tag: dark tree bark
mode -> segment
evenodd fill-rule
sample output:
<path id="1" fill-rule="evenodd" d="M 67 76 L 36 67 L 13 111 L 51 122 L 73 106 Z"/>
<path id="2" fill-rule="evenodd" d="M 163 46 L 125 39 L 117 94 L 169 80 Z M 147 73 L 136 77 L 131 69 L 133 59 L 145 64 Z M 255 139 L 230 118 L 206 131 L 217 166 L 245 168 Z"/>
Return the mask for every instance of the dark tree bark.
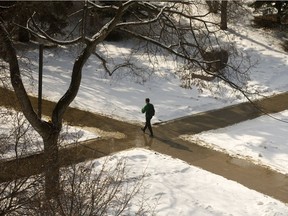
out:
<path id="1" fill-rule="evenodd" d="M 20 42 L 27 43 L 30 41 L 30 36 L 29 31 L 25 30 L 27 29 L 19 28 L 18 33 L 18 39 Z"/>
<path id="2" fill-rule="evenodd" d="M 206 1 L 207 6 L 208 4 L 209 12 L 217 14 L 219 10 L 219 6 L 220 4 L 218 0 L 214 1 L 216 0 L 208 0 L 210 1 Z"/>
<path id="3" fill-rule="evenodd" d="M 60 166 L 59 167 L 58 148 L 58 139 L 60 131 L 56 129 L 54 133 L 51 133 L 49 137 L 47 139 L 43 140 L 44 142 L 44 151 L 45 163 L 44 167 L 45 171 L 45 195 L 47 199 L 58 197 L 60 188 L 59 184 L 60 170 L 59 172 Z"/>
<path id="4" fill-rule="evenodd" d="M 220 28 L 223 30 L 227 30 L 227 9 L 228 1 L 226 0 L 225 1 L 221 1 L 221 21 Z"/>

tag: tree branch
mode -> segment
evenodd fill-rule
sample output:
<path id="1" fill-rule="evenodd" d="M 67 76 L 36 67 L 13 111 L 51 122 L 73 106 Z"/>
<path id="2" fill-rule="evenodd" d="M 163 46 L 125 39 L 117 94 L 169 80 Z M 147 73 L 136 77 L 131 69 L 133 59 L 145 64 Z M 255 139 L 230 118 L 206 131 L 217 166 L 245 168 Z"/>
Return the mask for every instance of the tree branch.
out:
<path id="1" fill-rule="evenodd" d="M 97 58 L 101 60 L 103 66 L 106 72 L 111 76 L 112 74 L 108 67 L 107 68 L 107 63 L 106 59 L 105 59 L 96 52 L 94 52 L 94 54 Z"/>
<path id="2" fill-rule="evenodd" d="M 126 26 L 139 25 L 137 26 L 141 25 L 145 25 L 150 24 L 157 21 L 163 12 L 165 8 L 164 6 L 153 19 L 147 20 L 142 20 L 138 22 L 130 22 L 120 23 L 116 25 L 117 27 Z"/>
<path id="3" fill-rule="evenodd" d="M 170 46 L 168 46 L 149 37 L 141 35 L 127 29 L 125 29 L 121 28 L 121 31 L 123 31 L 134 36 L 135 37 L 153 44 L 158 45 L 156 46 L 160 47 L 174 55 L 181 58 L 197 64 L 202 68 L 201 64 L 200 64 L 201 62 L 197 60 L 186 55 L 184 55 L 170 48 Z"/>
<path id="4" fill-rule="evenodd" d="M 25 29 L 26 29 L 31 32 L 31 33 L 44 40 L 47 40 L 53 43 L 61 45 L 69 45 L 74 44 L 79 42 L 84 38 L 81 36 L 73 40 L 67 41 L 63 41 L 57 40 L 51 37 L 37 25 L 33 17 L 36 14 L 34 13 L 32 17 L 28 20 L 28 26 L 31 19 L 33 25 L 36 29 L 36 30 L 40 32 L 41 34 L 38 33 L 34 31 L 30 28 L 29 27 L 25 27 Z"/>
<path id="5" fill-rule="evenodd" d="M 61 121 L 63 117 L 64 113 L 71 102 L 73 101 L 77 94 L 81 83 L 82 75 L 82 69 L 84 65 L 88 59 L 95 50 L 96 46 L 105 39 L 110 32 L 114 29 L 116 25 L 119 21 L 124 13 L 134 2 L 132 1 L 127 1 L 120 6 L 115 16 L 97 32 L 86 46 L 82 52 L 78 57 L 75 62 L 73 67 L 71 80 L 69 88 L 66 92 L 58 102 L 55 107 L 52 114 L 52 123 L 59 128 L 63 127 Z"/>
<path id="6" fill-rule="evenodd" d="M 19 103 L 23 112 L 23 113 L 29 122 L 42 137 L 45 137 L 46 134 L 42 132 L 44 131 L 48 131 L 51 129 L 49 125 L 40 119 L 34 110 L 30 100 L 23 84 L 20 72 L 17 56 L 15 48 L 14 48 L 7 32 L 2 22 L 0 24 L 0 40 L 2 45 L 7 53 L 8 57 L 8 65 L 9 63 L 11 82 L 14 90 Z"/>

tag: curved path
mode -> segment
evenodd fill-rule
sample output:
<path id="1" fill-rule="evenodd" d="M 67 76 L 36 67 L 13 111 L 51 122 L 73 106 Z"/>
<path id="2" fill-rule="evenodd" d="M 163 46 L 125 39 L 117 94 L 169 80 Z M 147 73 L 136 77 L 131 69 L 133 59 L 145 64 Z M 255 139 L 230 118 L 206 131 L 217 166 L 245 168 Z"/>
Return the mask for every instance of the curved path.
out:
<path id="1" fill-rule="evenodd" d="M 182 118 L 154 126 L 155 138 L 150 138 L 141 132 L 139 125 L 134 125 L 73 108 L 69 108 L 66 113 L 65 119 L 70 125 L 86 126 L 99 129 L 110 132 L 117 132 L 125 135 L 125 138 L 121 138 L 105 137 L 100 139 L 90 140 L 66 149 L 60 150 L 61 167 L 74 163 L 96 158 L 129 148 L 138 147 L 145 147 L 171 156 L 185 161 L 193 165 L 222 176 L 228 179 L 236 181 L 245 186 L 275 198 L 288 204 L 288 176 L 276 172 L 254 164 L 246 160 L 233 158 L 228 155 L 179 139 L 179 135 L 186 134 L 194 134 L 209 130 L 227 126 L 249 119 L 255 118 L 264 114 L 249 103 L 244 103 L 237 105 L 228 107 Z M 43 156 L 41 153 L 21 159 L 9 161 L 0 161 L 0 182 L 6 181 L 14 178 L 39 173 L 43 171 Z M 267 112 L 272 113 L 282 111 L 288 108 L 288 93 L 284 93 L 255 102 Z M 15 107 L 14 93 L 0 87 L 0 106 L 6 106 Z M 44 100 L 43 103 L 43 114 L 49 114 L 55 104 Z M 32 98 L 33 104 L 37 104 L 36 98 Z"/>

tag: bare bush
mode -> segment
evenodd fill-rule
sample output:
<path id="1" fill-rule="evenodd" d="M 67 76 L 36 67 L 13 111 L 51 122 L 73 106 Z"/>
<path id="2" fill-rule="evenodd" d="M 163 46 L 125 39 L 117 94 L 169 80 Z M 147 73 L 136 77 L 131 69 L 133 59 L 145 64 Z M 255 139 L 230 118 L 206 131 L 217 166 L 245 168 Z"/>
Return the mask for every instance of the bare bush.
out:
<path id="1" fill-rule="evenodd" d="M 207 68 L 206 68 L 207 70 L 212 72 L 219 73 L 220 71 L 221 70 L 225 68 L 228 62 L 229 55 L 227 50 L 221 49 L 217 50 L 213 49 L 215 50 L 205 51 L 203 52 L 202 56 L 204 60 L 205 61 L 206 61 Z"/>
<path id="2" fill-rule="evenodd" d="M 32 128 L 22 113 L 15 111 L 11 111 L 5 108 L 0 108 L 0 122 L 2 126 L 1 130 L 0 141 L 1 142 L 0 149 L 1 154 L 0 158 L 17 158 L 27 155 L 34 150 L 40 150 L 39 146 L 39 142 L 36 142 L 37 138 L 36 134 L 32 134 Z"/>
<path id="3" fill-rule="evenodd" d="M 0 215 L 33 215 L 37 216 L 72 215 L 95 215 L 100 216 L 111 215 L 115 216 L 119 215 L 154 215 L 154 207 L 149 206 L 141 195 L 143 188 L 143 181 L 144 175 L 137 178 L 129 178 L 126 176 L 125 161 L 119 161 L 116 165 L 112 167 L 106 163 L 98 166 L 96 161 L 92 166 L 82 165 L 73 165 L 62 169 L 60 180 L 61 191 L 57 199 L 51 199 L 47 200 L 45 196 L 45 187 L 42 175 L 10 181 L 0 184 Z"/>
<path id="4" fill-rule="evenodd" d="M 41 183 L 41 178 L 37 177 L 33 177 L 27 178 L 17 179 L 7 182 L 1 183 L 0 186 L 0 215 L 23 215 L 23 212 L 25 212 L 25 206 L 29 204 L 34 198 L 37 195 L 38 191 L 34 189 L 37 188 Z"/>
<path id="5" fill-rule="evenodd" d="M 120 159 L 115 166 L 108 165 L 107 161 L 101 165 L 96 161 L 89 165 L 85 164 L 79 165 L 74 165 L 61 169 L 60 184 L 60 193 L 57 199 L 52 199 L 48 200 L 45 198 L 44 185 L 35 188 L 38 193 L 20 208 L 23 215 L 37 215 L 41 216 L 64 215 L 111 215 L 115 216 L 120 215 L 153 215 L 153 210 L 142 200 L 135 201 L 135 199 L 140 193 L 143 188 L 143 181 L 144 175 L 137 178 L 129 178 L 126 176 L 125 161 Z"/>
<path id="6" fill-rule="evenodd" d="M 136 177 L 129 177 L 127 173 L 125 160 L 119 160 L 115 163 L 109 165 L 110 158 L 105 159 L 60 168 L 59 186 L 60 184 L 58 198 L 48 199 L 45 195 L 45 177 L 43 174 L 22 178 L 17 175 L 8 177 L 15 180 L 5 181 L 5 172 L 0 173 L 0 211 L 0 215 L 45 215 L 105 215 L 153 215 L 153 209 L 145 203 L 143 191 L 143 184 L 144 174 Z M 31 146 L 35 141 L 29 130 L 31 126 L 27 126 L 22 114 L 4 109 L 2 110 L 0 119 L 5 120 L 9 119 L 9 127 L 4 130 L 0 140 L 0 146 L 6 150 L 0 153 L 4 155 L 7 154 L 8 149 L 15 149 L 17 157 L 12 159 L 13 164 L 21 163 L 21 159 L 22 153 L 31 151 Z M 81 138 L 82 134 L 79 132 L 70 133 L 67 128 L 62 134 L 60 143 L 65 142 L 68 136 L 76 142 Z M 26 175 L 22 171 L 22 175 Z"/>
<path id="7" fill-rule="evenodd" d="M 4 108 L 0 108 L 0 123 L 1 127 L 0 144 L 0 159 L 1 157 L 0 163 L 4 162 L 10 157 L 16 165 L 15 167 L 17 167 L 17 163 L 20 163 L 20 157 L 27 154 L 30 149 L 27 147 L 32 145 L 33 141 L 33 136 L 28 132 L 31 126 L 27 125 L 27 121 L 21 113 L 13 111 Z M 7 171 L 5 169 L 0 171 L 0 215 L 22 215 L 23 207 L 33 199 L 37 192 L 36 188 L 41 184 L 41 178 L 38 176 L 24 178 L 8 173 L 9 177 L 6 178 Z M 14 180 L 7 181 L 4 179 L 14 179 Z M 17 168 L 13 172 L 17 173 Z"/>

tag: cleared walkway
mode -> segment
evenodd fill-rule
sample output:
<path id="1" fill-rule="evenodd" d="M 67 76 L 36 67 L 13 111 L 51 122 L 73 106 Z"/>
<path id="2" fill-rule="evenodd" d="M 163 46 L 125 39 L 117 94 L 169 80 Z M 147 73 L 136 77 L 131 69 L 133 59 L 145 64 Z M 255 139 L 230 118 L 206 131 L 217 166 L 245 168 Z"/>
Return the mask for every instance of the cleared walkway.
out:
<path id="1" fill-rule="evenodd" d="M 155 137 L 151 139 L 140 130 L 139 126 L 130 124 L 76 109 L 70 107 L 64 119 L 72 125 L 76 125 L 93 127 L 108 131 L 115 131 L 125 134 L 125 138 L 121 139 L 108 138 L 89 141 L 68 149 L 64 149 L 60 151 L 61 165 L 63 166 L 99 157 L 129 148 L 138 147 L 145 147 L 183 160 L 193 165 L 204 169 L 240 183 L 250 188 L 273 197 L 288 204 L 288 176 L 275 172 L 260 166 L 255 165 L 249 161 L 233 158 L 225 154 L 179 139 L 179 135 L 186 134 L 195 134 L 200 132 L 227 126 L 249 119 L 255 118 L 264 114 L 249 103 L 244 103 L 238 105 L 190 116 L 165 123 L 154 127 L 155 133 Z M 43 155 L 39 154 L 15 161 L 6 161 L 0 162 L 0 181 L 6 181 L 15 177 L 16 173 L 19 177 L 35 174 L 43 171 Z M 256 104 L 267 112 L 272 113 L 288 109 L 288 92 L 256 102 Z M 14 106 L 13 97 L 13 93 L 0 88 L 0 106 Z M 43 114 L 51 113 L 54 103 L 47 101 L 43 101 Z M 33 98 L 34 104 L 37 104 L 35 98 Z M 9 97 L 9 101 L 4 99 Z"/>

